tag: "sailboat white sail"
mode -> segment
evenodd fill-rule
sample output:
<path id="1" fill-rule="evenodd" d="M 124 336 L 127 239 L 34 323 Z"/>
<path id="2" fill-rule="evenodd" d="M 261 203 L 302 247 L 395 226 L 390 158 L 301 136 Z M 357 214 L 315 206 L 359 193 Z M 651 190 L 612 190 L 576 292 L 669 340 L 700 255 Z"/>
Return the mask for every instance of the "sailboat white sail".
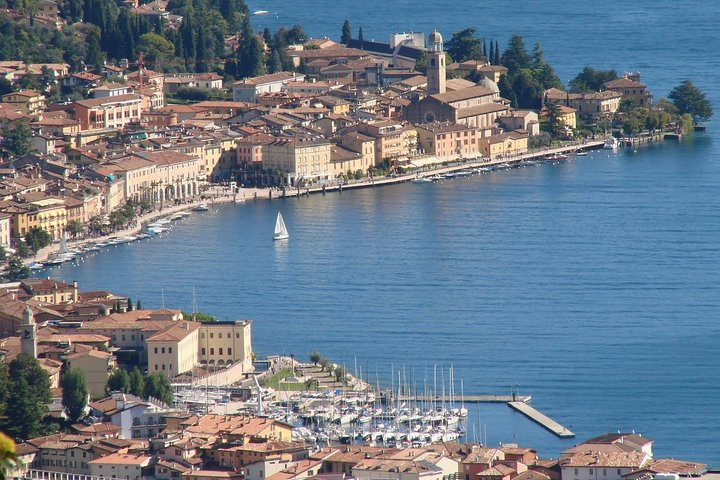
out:
<path id="1" fill-rule="evenodd" d="M 282 216 L 280 212 L 278 212 L 273 237 L 274 240 L 279 240 L 288 239 L 289 235 L 285 224 Z"/>

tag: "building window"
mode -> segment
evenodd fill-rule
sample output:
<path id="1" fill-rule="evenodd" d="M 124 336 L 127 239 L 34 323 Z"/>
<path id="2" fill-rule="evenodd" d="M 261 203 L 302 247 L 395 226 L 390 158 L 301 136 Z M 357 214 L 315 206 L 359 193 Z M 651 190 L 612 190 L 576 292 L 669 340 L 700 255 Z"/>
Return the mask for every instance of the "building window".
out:
<path id="1" fill-rule="evenodd" d="M 201 355 L 204 356 L 206 355 L 206 350 L 203 346 L 203 348 L 201 348 Z"/>
<path id="2" fill-rule="evenodd" d="M 172 347 L 168 347 L 168 353 L 172 354 Z"/>
<path id="3" fill-rule="evenodd" d="M 158 366 L 156 363 L 155 365 L 155 369 L 157 372 L 158 368 Z"/>
<path id="4" fill-rule="evenodd" d="M 161 353 L 164 354 L 165 352 L 165 347 L 161 347 Z"/>
<path id="5" fill-rule="evenodd" d="M 236 338 L 240 338 L 240 333 L 238 333 L 240 332 L 236 333 Z"/>
<path id="6" fill-rule="evenodd" d="M 219 348 L 219 355 L 223 355 L 223 348 Z"/>
<path id="7" fill-rule="evenodd" d="M 157 354 L 158 354 L 158 349 L 156 346 L 154 349 L 154 353 Z"/>
<path id="8" fill-rule="evenodd" d="M 591 469 L 589 469 L 590 476 L 591 475 L 595 472 L 594 471 L 591 467 Z"/>
<path id="9" fill-rule="evenodd" d="M 214 355 L 214 348 L 210 348 L 210 355 Z"/>
<path id="10" fill-rule="evenodd" d="M 166 369 L 166 365 L 164 364 L 162 364 L 162 370 L 164 371 Z"/>
<path id="11" fill-rule="evenodd" d="M 603 476 L 607 476 L 607 469 L 603 469 Z"/>
<path id="12" fill-rule="evenodd" d="M 227 349 L 227 354 L 230 355 L 232 355 L 232 349 L 230 348 Z"/>
<path id="13" fill-rule="evenodd" d="M 578 475 L 579 473 L 579 469 L 576 468 L 574 473 L 576 474 L 574 475 Z"/>

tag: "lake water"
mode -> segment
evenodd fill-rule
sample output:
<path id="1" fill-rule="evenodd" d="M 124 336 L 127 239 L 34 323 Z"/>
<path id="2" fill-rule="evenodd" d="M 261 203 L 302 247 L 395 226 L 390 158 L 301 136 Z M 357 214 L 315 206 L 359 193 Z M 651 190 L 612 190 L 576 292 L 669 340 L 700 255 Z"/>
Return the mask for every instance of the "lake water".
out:
<path id="1" fill-rule="evenodd" d="M 565 164 L 523 168 L 434 185 L 403 185 L 298 199 L 221 206 L 186 220 L 162 238 L 115 248 L 76 265 L 52 270 L 52 277 L 79 281 L 82 289 L 107 289 L 142 299 L 143 307 L 191 307 L 194 286 L 199 309 L 226 319 L 252 318 L 256 352 L 305 355 L 314 349 L 354 370 L 354 360 L 373 376 L 388 379 L 392 367 L 405 366 L 420 388 L 434 366 L 454 364 L 456 377 L 464 379 L 466 393 L 507 393 L 517 385 L 521 394 L 532 394 L 534 406 L 576 432 L 579 440 L 607 431 L 636 430 L 656 440 L 655 454 L 720 464 L 720 383 L 717 379 L 720 300 L 720 236 L 718 123 L 712 121 L 708 135 L 616 154 L 601 152 Z M 350 18 L 354 31 L 362 24 L 365 37 L 385 40 L 390 31 L 438 29 L 446 36 L 467 26 L 475 26 L 481 34 L 505 42 L 511 31 L 523 34 L 529 47 L 541 40 L 547 59 L 566 82 L 585 66 L 640 71 L 657 99 L 687 76 L 707 92 L 718 110 L 718 4 L 709 1 L 563 2 L 559 1 L 497 2 L 422 2 L 405 0 L 357 2 L 249 0 L 251 9 L 278 12 L 278 16 L 254 17 L 255 27 L 301 24 L 312 35 L 338 37 L 343 19 Z M 486 426 L 488 444 L 513 440 L 552 457 L 578 440 L 560 440 L 502 405 L 486 405 L 472 409 L 470 435 L 478 422 Z M 276 212 L 281 210 L 292 236 L 287 243 L 270 240 Z"/>

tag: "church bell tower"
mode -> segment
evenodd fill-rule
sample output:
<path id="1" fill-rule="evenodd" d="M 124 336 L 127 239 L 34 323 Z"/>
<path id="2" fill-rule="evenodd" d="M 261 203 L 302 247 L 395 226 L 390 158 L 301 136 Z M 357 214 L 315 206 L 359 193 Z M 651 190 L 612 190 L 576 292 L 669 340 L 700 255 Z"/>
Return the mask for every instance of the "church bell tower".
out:
<path id="1" fill-rule="evenodd" d="M 37 359 L 37 327 L 34 320 L 34 316 L 29 306 L 27 306 L 23 313 L 22 322 L 20 326 L 21 328 L 21 353 L 28 353 Z"/>
<path id="2" fill-rule="evenodd" d="M 443 50 L 443 39 L 440 33 L 435 30 L 429 35 L 429 50 L 427 53 L 427 69 L 428 95 L 432 95 L 446 92 L 446 73 L 445 54 Z"/>

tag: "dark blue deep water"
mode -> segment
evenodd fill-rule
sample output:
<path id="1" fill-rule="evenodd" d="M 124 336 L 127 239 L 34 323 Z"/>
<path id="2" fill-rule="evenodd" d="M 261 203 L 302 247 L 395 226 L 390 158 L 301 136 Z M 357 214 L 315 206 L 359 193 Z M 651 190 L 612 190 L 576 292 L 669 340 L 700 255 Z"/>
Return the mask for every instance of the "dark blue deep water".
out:
<path id="1" fill-rule="evenodd" d="M 193 286 L 199 309 L 226 319 L 254 319 L 254 345 L 257 352 L 305 355 L 315 349 L 353 369 L 354 361 L 387 380 L 392 366 L 411 368 L 420 388 L 434 365 L 455 365 L 456 378 L 464 378 L 466 393 L 509 393 L 514 386 L 534 397 L 533 405 L 585 438 L 605 431 L 636 430 L 656 440 L 656 454 L 720 464 L 720 383 L 718 379 L 720 327 L 720 156 L 717 121 L 706 135 L 616 154 L 601 152 L 561 165 L 524 168 L 436 185 L 405 185 L 292 200 L 221 206 L 214 212 L 191 217 L 161 239 L 117 247 L 80 264 L 51 271 L 52 276 L 80 282 L 82 289 L 109 289 L 142 300 L 144 307 L 170 306 L 191 309 Z M 342 21 L 349 17 L 355 31 L 361 25 L 366 38 L 386 39 L 390 31 L 439 29 L 446 36 L 469 25 L 504 44 L 512 31 L 524 35 L 529 48 L 540 40 L 548 60 L 566 82 L 585 66 L 639 71 L 658 99 L 686 77 L 706 91 L 718 111 L 719 35 L 720 4 L 710 1 L 531 1 L 513 2 L 370 0 L 364 2 L 249 0 L 251 9 L 278 12 L 278 16 L 254 17 L 256 28 L 301 23 L 311 35 L 339 37 Z M 552 457 L 575 442 L 559 440 L 501 404 L 472 409 L 472 423 L 486 425 L 488 444 L 514 440 Z M 286 244 L 270 241 L 276 211 L 282 211 L 292 237 Z"/>

